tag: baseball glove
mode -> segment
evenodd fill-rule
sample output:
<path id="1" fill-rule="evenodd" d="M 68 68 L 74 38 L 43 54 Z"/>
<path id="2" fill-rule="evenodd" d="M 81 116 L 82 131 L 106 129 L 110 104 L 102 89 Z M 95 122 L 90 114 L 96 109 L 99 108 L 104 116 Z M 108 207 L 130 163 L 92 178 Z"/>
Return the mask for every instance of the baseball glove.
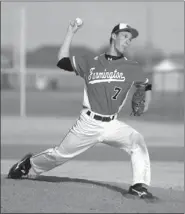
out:
<path id="1" fill-rule="evenodd" d="M 144 113 L 145 103 L 145 94 L 146 84 L 137 84 L 139 85 L 134 85 L 136 86 L 136 90 L 133 95 L 132 98 L 131 104 L 132 110 L 131 115 L 136 116 L 140 116 Z"/>

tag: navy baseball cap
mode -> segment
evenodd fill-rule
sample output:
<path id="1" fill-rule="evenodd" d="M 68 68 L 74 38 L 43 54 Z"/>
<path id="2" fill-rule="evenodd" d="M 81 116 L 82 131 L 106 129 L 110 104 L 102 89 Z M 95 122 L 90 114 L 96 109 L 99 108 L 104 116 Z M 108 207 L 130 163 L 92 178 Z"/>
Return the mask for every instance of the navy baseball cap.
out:
<path id="1" fill-rule="evenodd" d="M 114 27 L 111 33 L 111 34 L 116 33 L 123 31 L 130 32 L 132 34 L 132 38 L 136 38 L 139 34 L 137 30 L 131 27 L 127 24 L 123 23 L 120 23 Z"/>

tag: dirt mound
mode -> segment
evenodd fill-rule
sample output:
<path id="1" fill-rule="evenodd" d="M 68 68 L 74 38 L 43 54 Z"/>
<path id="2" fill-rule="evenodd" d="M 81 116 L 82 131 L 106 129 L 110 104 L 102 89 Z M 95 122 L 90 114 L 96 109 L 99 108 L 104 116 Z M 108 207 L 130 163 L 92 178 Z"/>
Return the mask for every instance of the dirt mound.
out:
<path id="1" fill-rule="evenodd" d="M 148 201 L 129 196 L 127 193 L 128 186 L 127 184 L 105 183 L 82 179 L 66 178 L 47 176 L 41 176 L 36 179 L 32 178 L 17 180 L 8 179 L 4 176 L 1 176 L 1 213 L 27 213 L 31 212 L 44 213 L 48 212 L 55 213 L 70 213 L 74 212 L 79 213 L 88 213 L 93 212 L 104 213 L 108 212 L 117 213 L 148 213 L 152 212 L 154 213 L 158 212 L 163 213 L 177 213 L 183 212 L 184 208 L 183 197 L 184 195 L 182 191 L 176 191 L 172 189 L 150 188 L 150 191 L 158 198 Z"/>

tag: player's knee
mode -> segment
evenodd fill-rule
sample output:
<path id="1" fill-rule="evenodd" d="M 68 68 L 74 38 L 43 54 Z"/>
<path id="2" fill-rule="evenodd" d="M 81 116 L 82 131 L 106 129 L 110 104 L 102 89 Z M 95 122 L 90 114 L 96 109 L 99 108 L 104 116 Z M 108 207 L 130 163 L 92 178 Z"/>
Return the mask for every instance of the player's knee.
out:
<path id="1" fill-rule="evenodd" d="M 144 140 L 144 139 L 143 135 L 136 131 L 134 131 L 132 135 L 133 140 L 139 142 L 139 141 L 143 142 Z"/>
<path id="2" fill-rule="evenodd" d="M 67 143 L 63 143 L 58 147 L 58 151 L 61 155 L 66 156 L 73 157 L 77 155 L 79 152 L 80 154 L 81 148 L 74 144 L 75 143 L 69 142 Z"/>
<path id="3" fill-rule="evenodd" d="M 55 147 L 55 151 L 57 155 L 56 155 L 59 159 L 62 158 L 73 158 L 75 156 L 74 152 L 70 151 L 68 148 L 64 147 L 60 147 L 62 146 L 58 147 Z"/>
<path id="4" fill-rule="evenodd" d="M 71 147 L 68 147 L 70 146 L 66 144 L 62 144 L 58 147 L 57 148 L 58 152 L 63 155 L 71 154 L 72 153 L 71 149 L 72 151 Z"/>
<path id="5" fill-rule="evenodd" d="M 136 131 L 134 131 L 132 135 L 132 143 L 134 148 L 138 148 L 139 147 L 145 149 L 146 145 L 145 146 L 145 141 L 143 135 Z"/>

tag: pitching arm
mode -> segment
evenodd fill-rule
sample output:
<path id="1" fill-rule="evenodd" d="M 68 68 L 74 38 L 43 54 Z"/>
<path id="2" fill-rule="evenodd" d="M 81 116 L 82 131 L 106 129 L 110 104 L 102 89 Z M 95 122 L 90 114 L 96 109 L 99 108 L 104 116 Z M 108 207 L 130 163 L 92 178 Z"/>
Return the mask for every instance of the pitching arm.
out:
<path id="1" fill-rule="evenodd" d="M 76 22 L 76 20 L 72 21 L 71 21 L 68 27 L 67 32 L 64 39 L 63 44 L 62 44 L 58 54 L 58 58 L 59 62 L 62 58 L 69 57 L 70 57 L 70 48 L 73 37 L 78 30 L 81 26 L 77 24 L 79 23 Z"/>

